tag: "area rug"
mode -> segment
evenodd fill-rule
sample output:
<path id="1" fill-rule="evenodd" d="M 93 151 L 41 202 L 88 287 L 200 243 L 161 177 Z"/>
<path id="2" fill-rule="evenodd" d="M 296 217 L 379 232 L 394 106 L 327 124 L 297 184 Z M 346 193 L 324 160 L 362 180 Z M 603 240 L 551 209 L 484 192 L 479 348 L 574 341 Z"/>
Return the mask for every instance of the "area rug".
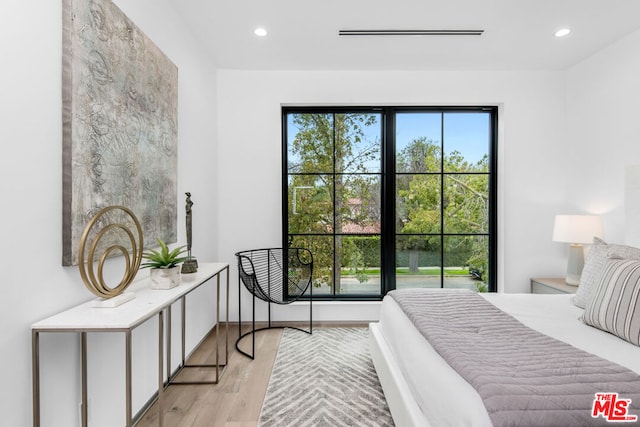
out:
<path id="1" fill-rule="evenodd" d="M 368 343 L 368 328 L 318 328 L 310 335 L 291 329 L 284 330 L 259 420 L 258 427 L 357 426 L 393 426 L 393 421 L 369 354 Z"/>

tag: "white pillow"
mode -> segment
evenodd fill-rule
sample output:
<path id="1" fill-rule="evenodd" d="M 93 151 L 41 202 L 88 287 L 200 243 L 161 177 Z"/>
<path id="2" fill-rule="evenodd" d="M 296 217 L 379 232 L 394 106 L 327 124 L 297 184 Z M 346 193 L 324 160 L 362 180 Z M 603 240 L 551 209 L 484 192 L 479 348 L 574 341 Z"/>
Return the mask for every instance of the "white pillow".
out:
<path id="1" fill-rule="evenodd" d="M 640 259 L 640 248 L 616 244 L 608 244 L 600 238 L 594 237 L 593 244 L 587 255 L 581 277 L 579 286 L 575 295 L 572 299 L 573 304 L 581 308 L 585 308 L 594 290 L 598 285 L 607 261 L 612 258 L 627 259 Z"/>
<path id="2" fill-rule="evenodd" d="M 613 334 L 635 345 L 640 347 L 640 261 L 627 259 L 615 259 L 607 262 L 603 270 L 600 281 L 587 304 L 582 317 L 584 323 Z"/>
<path id="3" fill-rule="evenodd" d="M 598 284 L 604 266 L 607 260 L 608 244 L 601 239 L 594 237 L 593 243 L 586 257 L 584 267 L 581 276 L 579 286 L 574 297 L 572 299 L 573 304 L 584 309 L 593 290 Z"/>

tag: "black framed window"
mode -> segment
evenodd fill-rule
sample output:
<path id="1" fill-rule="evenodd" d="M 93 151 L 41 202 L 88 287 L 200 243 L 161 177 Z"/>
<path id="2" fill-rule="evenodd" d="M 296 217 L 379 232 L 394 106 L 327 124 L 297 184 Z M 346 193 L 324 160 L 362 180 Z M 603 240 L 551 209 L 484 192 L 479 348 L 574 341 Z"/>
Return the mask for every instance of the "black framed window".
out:
<path id="1" fill-rule="evenodd" d="M 409 287 L 462 287 L 485 291 L 496 291 L 496 267 L 497 109 L 493 107 L 353 107 L 326 107 L 320 108 L 282 107 L 283 144 L 283 245 L 311 248 L 314 258 L 314 296 L 335 299 L 378 299 L 391 289 Z"/>

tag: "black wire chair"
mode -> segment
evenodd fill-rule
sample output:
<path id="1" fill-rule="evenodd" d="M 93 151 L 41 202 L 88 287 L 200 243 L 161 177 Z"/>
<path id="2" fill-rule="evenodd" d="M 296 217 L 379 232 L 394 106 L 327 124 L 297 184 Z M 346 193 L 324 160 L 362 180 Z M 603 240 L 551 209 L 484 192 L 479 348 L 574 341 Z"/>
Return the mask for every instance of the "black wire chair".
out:
<path id="1" fill-rule="evenodd" d="M 253 297 L 252 312 L 252 329 L 242 335 L 242 328 L 239 326 L 239 334 L 236 344 L 236 350 L 253 360 L 255 356 L 255 333 L 262 330 L 287 327 L 311 334 L 312 330 L 312 287 L 313 259 L 312 254 L 307 248 L 270 248 L 242 251 L 235 254 L 237 258 L 239 278 L 238 286 L 239 302 L 239 322 L 241 327 L 241 289 L 240 282 L 242 282 Z M 309 311 L 309 331 L 293 326 L 272 326 L 271 319 L 271 304 L 285 305 L 300 300 L 308 289 Z M 256 298 L 268 302 L 268 326 L 256 329 L 255 318 L 255 306 Z M 246 335 L 252 335 L 252 350 L 250 354 L 238 348 L 240 342 Z"/>

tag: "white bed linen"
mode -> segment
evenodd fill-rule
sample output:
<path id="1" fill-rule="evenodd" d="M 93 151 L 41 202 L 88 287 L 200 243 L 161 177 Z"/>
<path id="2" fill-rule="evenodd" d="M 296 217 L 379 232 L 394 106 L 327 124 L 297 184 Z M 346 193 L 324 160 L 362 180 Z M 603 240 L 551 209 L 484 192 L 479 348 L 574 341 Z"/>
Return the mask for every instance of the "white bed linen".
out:
<path id="1" fill-rule="evenodd" d="M 571 302 L 572 295 L 534 294 L 482 294 L 486 299 L 502 310 L 512 315 L 526 325 L 540 332 L 628 368 L 640 374 L 640 347 L 631 344 L 611 334 L 587 325 L 579 320 L 584 310 L 574 306 Z"/>
<path id="2" fill-rule="evenodd" d="M 490 426 L 491 422 L 480 397 L 473 387 L 445 362 L 420 333 L 392 298 L 385 296 L 381 309 L 380 320 L 377 326 L 390 350 L 417 404 L 431 425 L 436 426 Z M 492 294 L 481 294 L 499 308 L 515 317 L 527 326 L 640 373 L 640 349 L 612 335 L 583 324 L 579 319 L 583 310 L 574 306 L 571 302 L 572 295 L 526 294 Z"/>

